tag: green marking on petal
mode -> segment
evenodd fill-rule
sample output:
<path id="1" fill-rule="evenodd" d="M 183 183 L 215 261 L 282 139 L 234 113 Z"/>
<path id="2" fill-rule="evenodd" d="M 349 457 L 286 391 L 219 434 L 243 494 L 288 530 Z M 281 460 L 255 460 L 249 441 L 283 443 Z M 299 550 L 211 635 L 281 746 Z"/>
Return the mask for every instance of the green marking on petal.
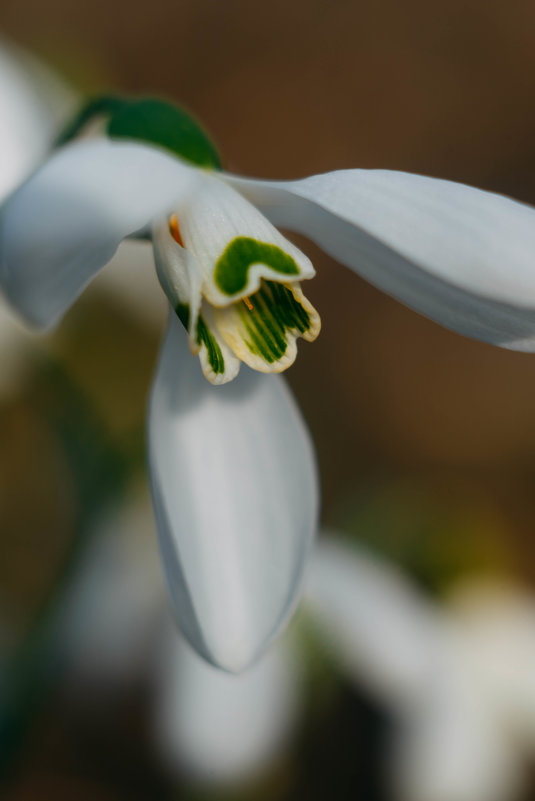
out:
<path id="1" fill-rule="evenodd" d="M 197 344 L 206 346 L 208 361 L 212 369 L 215 374 L 222 374 L 225 370 L 225 361 L 220 347 L 212 333 L 210 331 L 203 318 L 200 315 L 197 322 Z"/>
<path id="2" fill-rule="evenodd" d="M 294 259 L 277 246 L 247 237 L 238 237 L 230 242 L 216 264 L 214 272 L 214 281 L 221 291 L 230 296 L 234 295 L 244 290 L 247 285 L 249 268 L 254 264 L 261 263 L 284 275 L 299 275 L 299 269 Z"/>
<path id="3" fill-rule="evenodd" d="M 270 364 L 280 360 L 286 352 L 288 345 L 287 332 L 304 333 L 310 328 L 310 316 L 300 303 L 295 299 L 291 291 L 283 285 L 273 282 L 264 282 L 259 291 L 239 304 L 239 316 L 248 336 L 245 342 L 251 353 L 259 356 Z"/>
<path id="4" fill-rule="evenodd" d="M 190 310 L 189 304 L 177 304 L 175 307 L 175 311 L 178 317 L 186 330 L 189 328 Z"/>

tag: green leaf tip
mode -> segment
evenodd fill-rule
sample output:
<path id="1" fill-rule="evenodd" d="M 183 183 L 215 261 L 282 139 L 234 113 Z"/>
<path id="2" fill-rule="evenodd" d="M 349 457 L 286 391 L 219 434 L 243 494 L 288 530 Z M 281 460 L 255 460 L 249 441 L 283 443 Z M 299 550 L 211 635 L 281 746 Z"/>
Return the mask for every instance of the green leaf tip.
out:
<path id="1" fill-rule="evenodd" d="M 184 110 L 168 102 L 156 99 L 142 99 L 127 101 L 110 115 L 107 127 L 107 133 L 111 138 L 132 139 L 145 142 L 159 146 L 200 167 L 216 169 L 221 169 L 221 161 L 214 146 L 199 124 Z"/>
<path id="2" fill-rule="evenodd" d="M 144 142 L 162 148 L 199 167 L 221 170 L 221 160 L 215 147 L 208 136 L 197 121 L 183 109 L 167 101 L 149 98 L 129 99 L 112 96 L 103 96 L 92 100 L 86 104 L 57 140 L 56 146 L 63 145 L 75 138 L 89 122 L 98 117 L 103 117 L 106 121 L 106 132 L 110 138 Z"/>

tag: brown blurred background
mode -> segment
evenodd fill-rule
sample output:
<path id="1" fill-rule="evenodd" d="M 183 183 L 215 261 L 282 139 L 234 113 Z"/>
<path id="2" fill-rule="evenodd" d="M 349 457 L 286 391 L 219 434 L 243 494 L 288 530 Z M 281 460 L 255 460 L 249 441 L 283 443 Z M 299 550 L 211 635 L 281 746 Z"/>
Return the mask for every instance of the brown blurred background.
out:
<path id="1" fill-rule="evenodd" d="M 254 176 L 287 178 L 347 167 L 399 169 L 456 180 L 499 191 L 535 205 L 535 4 L 522 0 L 505 3 L 491 0 L 337 0 L 150 0 L 94 0 L 90 3 L 62 0 L 1 0 L 0 32 L 49 61 L 77 88 L 93 93 L 110 89 L 166 96 L 185 105 L 203 121 L 219 146 L 227 169 Z M 302 240 L 320 273 L 307 292 L 322 315 L 324 329 L 316 345 L 301 344 L 299 359 L 288 375 L 316 441 L 323 484 L 325 521 L 341 525 L 354 518 L 355 507 L 390 504 L 389 524 L 381 522 L 381 547 L 404 559 L 397 537 L 411 537 L 422 514 L 418 497 L 430 503 L 428 535 L 442 554 L 460 548 L 451 538 L 465 536 L 465 524 L 440 531 L 448 515 L 477 521 L 470 529 L 492 530 L 492 537 L 478 536 L 478 558 L 492 561 L 490 540 L 499 539 L 500 563 L 530 581 L 535 580 L 535 357 L 492 348 L 449 333 L 384 296 Z M 118 780 L 113 790 L 78 781 L 76 771 L 46 771 L 37 755 L 40 734 L 28 760 L 26 778 L 12 799 L 70 798 L 107 799 L 134 797 L 129 783 Z M 136 360 L 123 374 L 122 392 L 132 401 L 131 417 L 142 426 L 143 405 L 158 344 L 155 338 L 136 340 Z M 120 329 L 116 313 L 90 298 L 82 300 L 69 315 L 65 326 L 100 326 Z M 114 375 L 128 350 L 128 337 L 108 351 L 108 374 Z M 166 797 L 147 766 L 140 798 Z M 113 403 L 104 391 L 96 400 L 100 415 L 114 428 Z M 61 747 L 48 744 L 59 766 Z M 59 512 L 52 510 L 50 526 L 57 529 Z M 52 740 L 60 734 L 42 724 Z M 64 348 L 74 350 L 75 333 Z M 84 380 L 91 385 L 91 366 Z"/>

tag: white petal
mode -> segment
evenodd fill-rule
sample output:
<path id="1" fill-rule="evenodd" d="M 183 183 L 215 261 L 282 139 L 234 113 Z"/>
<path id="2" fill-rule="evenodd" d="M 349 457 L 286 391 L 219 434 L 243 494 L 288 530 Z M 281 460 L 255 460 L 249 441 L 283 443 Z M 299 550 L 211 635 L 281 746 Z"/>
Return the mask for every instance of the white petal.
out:
<path id="1" fill-rule="evenodd" d="M 0 284 L 11 302 L 32 323 L 42 326 L 52 325 L 77 297 L 96 272 L 111 259 L 122 239 L 146 226 L 163 215 L 186 195 L 197 178 L 198 172 L 156 149 L 134 144 L 97 140 L 78 142 L 59 151 L 7 201 L 0 214 Z"/>
<path id="2" fill-rule="evenodd" d="M 377 696 L 396 707 L 403 708 L 411 705 L 434 667 L 434 656 L 437 638 L 436 621 L 432 609 L 403 576 L 394 569 L 354 546 L 330 537 L 323 537 L 315 550 L 306 591 L 307 603 L 328 642 L 349 673 L 360 685 L 364 684 Z"/>
<path id="3" fill-rule="evenodd" d="M 208 665 L 193 652 L 171 624 L 166 630 L 160 661 L 159 679 L 156 689 L 156 728 L 159 747 L 172 772 L 183 771 L 202 784 L 236 785 L 252 780 L 272 766 L 274 760 L 282 754 L 295 725 L 300 706 L 300 667 L 286 638 L 268 651 L 257 664 L 239 676 L 231 675 Z"/>
<path id="4" fill-rule="evenodd" d="M 378 170 L 347 170 L 311 177 L 300 181 L 271 183 L 226 177 L 230 182 L 256 204 L 275 223 L 306 234 L 334 257 L 354 270 L 372 283 L 423 314 L 460 333 L 508 348 L 535 351 L 535 210 L 505 197 L 451 182 L 398 172 Z"/>
<path id="5" fill-rule="evenodd" d="M 177 210 L 178 221 L 184 246 L 193 253 L 202 267 L 204 276 L 203 293 L 209 302 L 217 306 L 225 306 L 239 298 L 252 294 L 259 288 L 261 279 L 280 281 L 296 281 L 313 277 L 315 272 L 309 259 L 275 229 L 271 223 L 240 195 L 215 176 L 204 174 L 183 208 Z M 279 264 L 278 256 L 269 255 L 269 249 L 284 258 Z M 253 261 L 253 254 L 258 260 Z"/>
<path id="6" fill-rule="evenodd" d="M 186 337 L 178 318 L 171 316 L 152 395 L 149 426 L 151 478 L 163 560 L 174 606 L 181 630 L 198 652 L 211 662 L 235 673 L 255 661 L 289 616 L 298 596 L 305 562 L 316 525 L 317 490 L 314 458 L 309 437 L 285 384 L 276 376 L 264 376 L 244 369 L 233 383 L 219 388 L 209 385 L 187 350 Z"/>
<path id="7" fill-rule="evenodd" d="M 197 353 L 199 349 L 196 340 L 197 321 L 201 303 L 202 271 L 194 255 L 182 247 L 173 239 L 169 227 L 169 221 L 165 219 L 154 227 L 152 236 L 154 252 L 154 260 L 159 281 L 171 306 L 176 311 L 179 306 L 187 306 L 189 320 L 188 329 L 191 351 Z"/>

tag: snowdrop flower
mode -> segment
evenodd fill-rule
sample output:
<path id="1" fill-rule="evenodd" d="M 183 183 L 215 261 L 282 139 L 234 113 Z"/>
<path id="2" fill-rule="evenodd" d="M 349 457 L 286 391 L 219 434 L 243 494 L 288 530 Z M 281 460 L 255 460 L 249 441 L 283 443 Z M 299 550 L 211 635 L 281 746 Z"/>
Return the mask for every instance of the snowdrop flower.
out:
<path id="1" fill-rule="evenodd" d="M 0 282 L 10 301 L 31 324 L 53 326 L 126 237 L 151 238 L 158 277 L 172 309 L 153 388 L 149 416 L 149 452 L 152 489 L 164 566 L 178 621 L 185 636 L 205 659 L 232 672 L 256 661 L 287 619 L 298 599 L 304 565 L 316 526 L 317 490 L 313 455 L 307 432 L 282 381 L 269 373 L 282 371 L 295 360 L 297 339 L 313 340 L 320 330 L 319 315 L 306 298 L 301 284 L 315 275 L 309 259 L 273 227 L 279 224 L 309 236 L 336 258 L 395 297 L 456 331 L 506 347 L 532 351 L 535 345 L 534 210 L 509 199 L 450 182 L 389 171 L 346 170 L 285 183 L 247 180 L 221 172 L 214 148 L 190 118 L 160 102 L 103 100 L 91 108 L 105 112 L 107 137 L 77 140 L 59 149 L 4 205 L 0 218 Z M 70 131 L 76 134 L 92 114 L 90 106 Z M 186 350 L 198 355 L 206 381 Z M 240 370 L 242 361 L 256 372 Z"/>

